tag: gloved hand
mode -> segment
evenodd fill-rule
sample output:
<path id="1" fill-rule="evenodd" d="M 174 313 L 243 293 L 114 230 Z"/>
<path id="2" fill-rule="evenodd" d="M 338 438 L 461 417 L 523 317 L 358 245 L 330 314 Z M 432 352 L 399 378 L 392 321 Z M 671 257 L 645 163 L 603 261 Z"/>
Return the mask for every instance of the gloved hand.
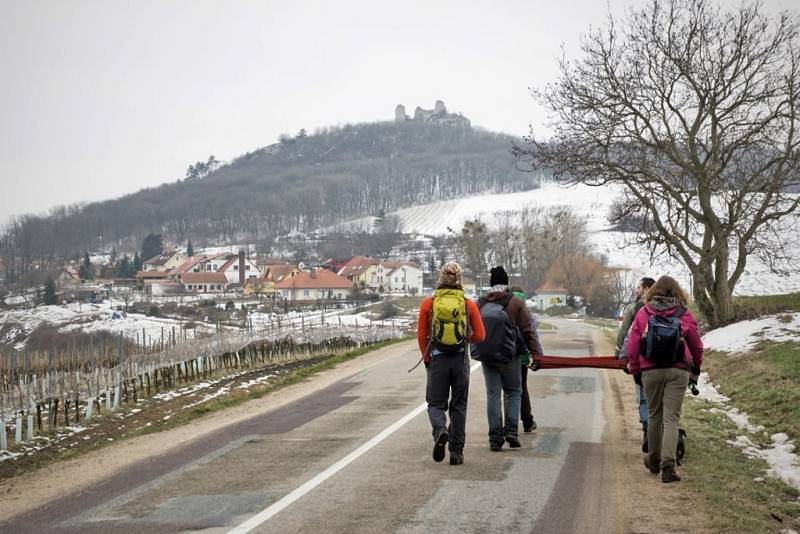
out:
<path id="1" fill-rule="evenodd" d="M 642 381 L 642 377 L 641 373 L 639 373 L 634 375 L 633 374 L 634 381 L 637 385 L 641 386 L 643 385 Z"/>
<path id="2" fill-rule="evenodd" d="M 629 375 L 631 374 L 629 369 L 626 367 L 628 366 L 622 368 L 622 369 L 624 373 Z"/>

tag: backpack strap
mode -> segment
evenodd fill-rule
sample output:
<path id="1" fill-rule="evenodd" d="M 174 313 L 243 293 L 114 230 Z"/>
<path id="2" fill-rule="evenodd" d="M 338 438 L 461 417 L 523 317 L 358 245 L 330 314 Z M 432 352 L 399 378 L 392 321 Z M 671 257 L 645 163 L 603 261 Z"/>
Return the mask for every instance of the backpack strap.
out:
<path id="1" fill-rule="evenodd" d="M 684 314 L 688 311 L 687 309 L 681 306 L 679 306 L 676 310 L 676 311 L 673 315 L 673 317 L 680 319 L 681 319 Z"/>

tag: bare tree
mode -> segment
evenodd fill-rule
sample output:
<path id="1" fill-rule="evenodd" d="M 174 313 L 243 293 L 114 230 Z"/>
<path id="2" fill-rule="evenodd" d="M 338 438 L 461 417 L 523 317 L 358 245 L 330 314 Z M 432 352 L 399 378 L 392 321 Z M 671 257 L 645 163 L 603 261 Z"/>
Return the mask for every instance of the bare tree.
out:
<path id="1" fill-rule="evenodd" d="M 779 228 L 797 208 L 800 198 L 785 194 L 788 188 L 799 184 L 800 148 L 798 137 L 798 108 L 800 104 L 800 53 L 797 16 L 785 13 L 772 17 L 765 14 L 760 3 L 746 1 L 733 11 L 717 7 L 708 0 L 651 0 L 646 7 L 631 11 L 620 21 L 610 16 L 606 27 L 591 29 L 582 42 L 580 59 L 559 61 L 561 79 L 534 94 L 552 113 L 554 137 L 551 141 L 536 140 L 533 134 L 513 150 L 519 162 L 552 168 L 557 179 L 594 185 L 620 184 L 624 192 L 623 205 L 645 222 L 632 241 L 648 248 L 652 260 L 663 255 L 682 261 L 693 275 L 693 297 L 712 326 L 724 325 L 735 318 L 731 295 L 745 269 L 749 255 L 757 254 L 775 268 L 787 267 L 785 249 L 787 233 Z"/>

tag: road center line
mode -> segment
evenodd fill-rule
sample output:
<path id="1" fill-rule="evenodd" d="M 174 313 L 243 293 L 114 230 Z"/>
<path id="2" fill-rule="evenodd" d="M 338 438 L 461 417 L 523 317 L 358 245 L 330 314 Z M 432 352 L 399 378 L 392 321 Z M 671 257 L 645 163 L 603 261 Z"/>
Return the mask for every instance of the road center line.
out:
<path id="1" fill-rule="evenodd" d="M 401 428 L 419 414 L 426 410 L 428 404 L 425 401 L 407 414 L 346 456 L 274 503 L 245 522 L 230 530 L 227 534 L 244 534 L 251 531 L 296 501 L 370 450 Z M 470 368 L 470 373 L 476 370 L 481 364 L 476 362 Z"/>

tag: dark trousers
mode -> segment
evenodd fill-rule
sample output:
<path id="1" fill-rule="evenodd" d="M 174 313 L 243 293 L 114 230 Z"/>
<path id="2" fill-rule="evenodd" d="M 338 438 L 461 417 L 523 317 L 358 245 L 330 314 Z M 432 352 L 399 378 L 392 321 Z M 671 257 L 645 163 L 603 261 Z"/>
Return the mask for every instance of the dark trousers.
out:
<path id="1" fill-rule="evenodd" d="M 464 352 L 449 354 L 440 354 L 432 357 L 427 372 L 426 400 L 428 404 L 428 413 L 434 439 L 444 430 L 448 430 L 449 436 L 449 447 L 451 451 L 462 452 L 465 442 L 465 429 L 467 414 L 467 406 L 469 383 L 469 364 Z M 450 425 L 448 427 L 446 414 L 449 410 Z"/>
<path id="2" fill-rule="evenodd" d="M 527 382 L 528 370 L 529 370 L 527 365 L 521 365 L 521 383 L 522 387 L 521 410 L 520 417 L 524 428 L 530 428 L 533 424 L 534 420 Z"/>

